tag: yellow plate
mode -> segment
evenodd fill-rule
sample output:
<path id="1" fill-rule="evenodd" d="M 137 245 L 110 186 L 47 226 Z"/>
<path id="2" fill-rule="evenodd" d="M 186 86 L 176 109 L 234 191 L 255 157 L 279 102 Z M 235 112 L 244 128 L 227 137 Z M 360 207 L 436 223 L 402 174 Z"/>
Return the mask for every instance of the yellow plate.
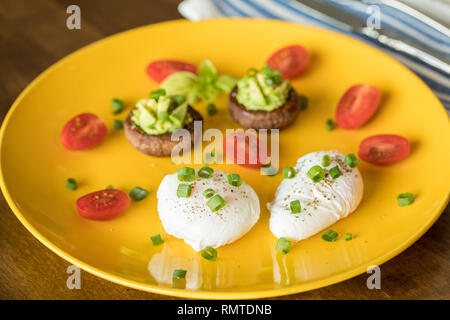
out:
<path id="1" fill-rule="evenodd" d="M 61 257 L 102 278 L 135 288 L 168 295 L 193 298 L 254 298 L 290 294 L 329 285 L 365 272 L 368 266 L 381 264 L 401 252 L 419 238 L 435 221 L 448 202 L 450 174 L 450 133 L 447 115 L 436 97 L 421 81 L 403 66 L 373 48 L 338 34 L 293 24 L 266 20 L 223 19 L 198 22 L 176 21 L 139 28 L 103 40 L 78 51 L 54 65 L 32 82 L 14 103 L 4 122 L 1 132 L 1 188 L 12 210 L 30 232 Z M 269 213 L 264 204 L 271 199 L 282 176 L 262 177 L 258 171 L 233 165 L 215 165 L 215 169 L 239 173 L 259 194 L 261 206 L 261 219 L 250 232 L 237 242 L 218 249 L 219 257 L 215 262 L 206 261 L 181 240 L 166 235 L 157 216 L 155 194 L 162 177 L 177 170 L 170 160 L 145 156 L 131 147 L 122 133 L 111 128 L 114 118 L 124 118 L 135 102 L 158 86 L 144 74 L 148 61 L 171 58 L 197 63 L 209 57 L 221 72 L 241 76 L 248 67 L 261 67 L 269 55 L 278 48 L 299 42 L 312 53 L 312 61 L 307 72 L 292 82 L 297 91 L 309 96 L 309 108 L 301 113 L 295 124 L 280 133 L 281 167 L 293 165 L 298 157 L 312 151 L 337 149 L 345 153 L 356 152 L 360 141 L 371 134 L 394 133 L 409 137 L 413 151 L 406 161 L 387 167 L 378 167 L 365 163 L 359 165 L 365 184 L 363 200 L 356 212 L 331 227 L 341 235 L 348 232 L 355 234 L 354 240 L 346 242 L 341 239 L 333 243 L 322 241 L 320 234 L 297 244 L 288 255 L 282 256 L 275 252 L 276 239 L 268 230 Z M 333 117 L 337 101 L 345 90 L 354 83 L 368 83 L 381 89 L 383 96 L 381 107 L 374 118 L 361 129 L 353 131 L 336 130 L 329 132 L 324 129 L 326 120 Z M 111 221 L 97 222 L 79 218 L 74 201 L 83 194 L 103 188 L 110 184 L 127 191 L 137 185 L 152 191 L 146 200 L 133 204 L 125 214 Z M 65 151 L 60 142 L 60 132 L 65 122 L 80 112 L 95 112 L 106 122 L 110 129 L 106 140 L 92 150 L 77 152 Z M 207 117 L 204 102 L 195 106 L 204 114 L 206 128 L 216 127 L 222 129 L 236 127 L 227 111 L 226 95 L 216 98 L 219 114 Z M 186 289 L 173 288 L 171 276 L 174 269 L 187 269 Z M 397 194 L 409 191 L 417 195 L 416 203 L 407 207 L 398 207 L 396 200 Z M 111 113 L 109 103 L 115 96 L 127 102 L 127 110 L 117 117 Z M 65 180 L 74 176 L 81 186 L 75 191 L 66 190 Z M 164 245 L 153 247 L 149 236 L 160 233 L 165 240 Z"/>

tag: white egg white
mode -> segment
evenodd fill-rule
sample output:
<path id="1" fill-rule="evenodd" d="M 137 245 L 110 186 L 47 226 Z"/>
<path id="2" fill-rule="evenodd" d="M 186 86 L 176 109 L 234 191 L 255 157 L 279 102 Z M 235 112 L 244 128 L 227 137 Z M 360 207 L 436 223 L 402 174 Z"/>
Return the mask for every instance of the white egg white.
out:
<path id="1" fill-rule="evenodd" d="M 244 182 L 239 187 L 230 185 L 227 179 L 228 174 L 220 171 L 215 171 L 210 178 L 201 178 L 197 175 L 195 181 L 189 183 L 192 187 L 191 194 L 189 198 L 178 197 L 176 192 L 179 184 L 184 182 L 179 181 L 176 173 L 165 175 L 157 191 L 157 207 L 160 219 L 166 232 L 175 237 L 182 239 L 197 252 L 208 246 L 216 248 L 234 242 L 248 232 L 258 220 L 260 215 L 259 199 L 253 188 Z M 202 194 L 208 188 L 212 189 L 226 201 L 226 205 L 215 213 L 207 205 L 208 199 Z"/>
<path id="2" fill-rule="evenodd" d="M 266 205 L 271 213 L 270 220 L 270 231 L 278 238 L 283 237 L 297 241 L 308 238 L 332 225 L 337 221 L 346 217 L 358 207 L 363 195 L 363 183 L 361 175 L 358 169 L 348 167 L 344 161 L 345 155 L 337 151 L 322 151 L 310 153 L 298 159 L 295 169 L 297 174 L 291 179 L 284 179 L 279 186 L 273 200 Z M 331 159 L 330 165 L 324 168 L 326 172 L 335 166 L 339 167 L 342 175 L 333 180 L 329 174 L 320 182 L 314 183 L 307 174 L 311 167 L 318 165 L 322 167 L 322 159 L 324 155 L 329 155 Z M 290 207 L 290 201 L 299 200 L 301 205 L 301 212 L 297 214 L 292 213 Z"/>

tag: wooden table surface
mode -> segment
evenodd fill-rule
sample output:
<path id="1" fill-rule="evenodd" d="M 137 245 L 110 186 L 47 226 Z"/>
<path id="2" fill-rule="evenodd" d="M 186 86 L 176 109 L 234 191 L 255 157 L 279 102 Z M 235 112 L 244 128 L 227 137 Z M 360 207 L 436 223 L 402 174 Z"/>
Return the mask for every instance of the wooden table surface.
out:
<path id="1" fill-rule="evenodd" d="M 178 0 L 24 0 L 0 0 L 0 115 L 2 120 L 17 96 L 35 77 L 53 63 L 75 50 L 104 37 L 124 30 L 161 21 L 181 18 L 176 9 Z M 69 290 L 66 286 L 68 262 L 58 257 L 31 235 L 20 223 L 1 196 L 0 201 L 0 299 L 168 299 L 169 297 L 134 290 L 101 279 L 82 271 L 80 290 Z M 282 297 L 284 299 L 450 299 L 450 293 L 450 209 L 449 206 L 431 229 L 418 241 L 403 253 L 381 266 L 381 290 L 370 290 L 366 288 L 367 273 L 338 284 L 305 293 Z M 73 3 L 80 6 L 82 19 L 81 30 L 71 31 L 66 28 L 66 8 Z"/>

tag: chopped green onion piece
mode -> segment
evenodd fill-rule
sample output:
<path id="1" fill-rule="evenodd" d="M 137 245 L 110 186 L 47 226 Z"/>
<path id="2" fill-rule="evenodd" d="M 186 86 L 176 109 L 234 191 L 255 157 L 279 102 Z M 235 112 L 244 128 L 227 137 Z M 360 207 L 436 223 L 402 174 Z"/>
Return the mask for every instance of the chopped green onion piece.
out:
<path id="1" fill-rule="evenodd" d="M 77 189 L 78 185 L 77 180 L 73 178 L 68 178 L 66 181 L 66 188 L 73 191 Z"/>
<path id="2" fill-rule="evenodd" d="M 332 131 L 334 129 L 335 125 L 335 123 L 333 119 L 328 119 L 326 122 L 326 130 L 328 131 Z"/>
<path id="3" fill-rule="evenodd" d="M 198 176 L 202 178 L 210 178 L 212 175 L 214 171 L 212 168 L 205 166 L 206 167 L 202 167 L 198 172 Z"/>
<path id="4" fill-rule="evenodd" d="M 336 166 L 332 168 L 329 171 L 330 177 L 331 175 L 332 179 L 334 179 L 339 178 L 337 177 L 341 176 L 341 172 L 338 166 Z"/>
<path id="5" fill-rule="evenodd" d="M 258 72 L 258 70 L 254 68 L 249 68 L 246 72 L 246 76 L 251 77 L 251 76 L 255 76 Z"/>
<path id="6" fill-rule="evenodd" d="M 203 192 L 204 197 L 208 199 L 212 197 L 215 193 L 213 189 L 209 188 L 207 189 Z"/>
<path id="7" fill-rule="evenodd" d="M 161 88 L 151 92 L 150 94 L 150 98 L 155 100 L 158 101 L 161 96 L 165 96 L 166 94 L 166 93 L 165 89 Z"/>
<path id="8" fill-rule="evenodd" d="M 283 170 L 283 177 L 289 179 L 294 178 L 296 174 L 296 172 L 294 168 L 290 167 L 285 167 Z"/>
<path id="9" fill-rule="evenodd" d="M 317 165 L 316 165 L 312 167 L 311 167 L 307 174 L 312 180 L 315 183 L 317 183 L 324 179 L 325 175 L 325 173 L 324 169 Z"/>
<path id="10" fill-rule="evenodd" d="M 146 198 L 149 193 L 148 191 L 140 187 L 134 187 L 129 193 L 130 198 L 136 201 L 139 201 L 144 199 L 145 198 Z"/>
<path id="11" fill-rule="evenodd" d="M 398 195 L 397 200 L 399 206 L 406 206 L 411 205 L 414 201 L 414 196 L 412 193 L 408 192 L 407 192 Z"/>
<path id="12" fill-rule="evenodd" d="M 338 237 L 338 233 L 333 230 L 329 230 L 322 234 L 322 239 L 328 242 L 335 242 Z"/>
<path id="13" fill-rule="evenodd" d="M 180 181 L 189 182 L 190 182 L 195 180 L 195 171 L 193 168 L 187 167 L 183 167 L 178 170 L 178 178 Z"/>
<path id="14" fill-rule="evenodd" d="M 114 185 L 111 184 L 107 186 L 106 189 L 114 189 Z"/>
<path id="15" fill-rule="evenodd" d="M 353 235 L 351 233 L 347 233 L 343 235 L 343 240 L 345 241 L 349 241 L 353 239 Z"/>
<path id="16" fill-rule="evenodd" d="M 322 159 L 322 166 L 325 167 L 329 166 L 331 162 L 331 159 L 329 155 L 324 155 Z"/>
<path id="17" fill-rule="evenodd" d="M 290 204 L 291 213 L 295 213 L 294 214 L 302 212 L 301 211 L 301 205 L 299 200 L 293 200 L 295 201 L 291 201 Z"/>
<path id="18" fill-rule="evenodd" d="M 210 261 L 213 261 L 217 259 L 217 252 L 213 247 L 209 246 L 207 246 L 203 251 L 202 249 L 201 256 L 204 258 Z"/>
<path id="19" fill-rule="evenodd" d="M 151 240 L 153 244 L 154 245 L 156 246 L 161 244 L 165 242 L 164 241 L 161 236 L 160 234 L 156 234 L 158 235 L 151 236 Z"/>
<path id="20" fill-rule="evenodd" d="M 286 254 L 290 251 L 292 244 L 293 243 L 289 240 L 285 238 L 279 238 L 279 239 L 276 246 L 276 250 L 282 254 Z"/>
<path id="21" fill-rule="evenodd" d="M 182 95 L 175 95 L 174 97 L 173 95 L 173 100 L 176 106 L 178 106 L 185 102 L 186 98 Z"/>
<path id="22" fill-rule="evenodd" d="M 123 129 L 123 127 L 124 125 L 122 120 L 118 119 L 116 119 L 115 121 L 114 119 L 113 126 L 116 129 Z"/>
<path id="23" fill-rule="evenodd" d="M 179 184 L 177 190 L 177 196 L 181 198 L 181 197 L 186 198 L 190 197 L 192 188 L 191 185 L 187 184 Z"/>
<path id="24" fill-rule="evenodd" d="M 173 274 L 173 278 L 176 279 L 181 279 L 185 278 L 187 272 L 186 270 L 176 269 L 178 270 L 174 270 Z"/>
<path id="25" fill-rule="evenodd" d="M 207 113 L 212 116 L 212 115 L 216 114 L 217 110 L 216 106 L 214 106 L 216 105 L 211 103 L 207 105 L 206 110 L 207 108 Z"/>
<path id="26" fill-rule="evenodd" d="M 219 210 L 225 206 L 226 204 L 225 200 L 218 194 L 215 195 L 207 201 L 207 206 L 212 210 L 210 211 L 215 212 Z"/>
<path id="27" fill-rule="evenodd" d="M 300 102 L 300 106 L 301 110 L 306 110 L 308 106 L 308 98 L 306 96 L 302 95 L 299 96 Z"/>
<path id="28" fill-rule="evenodd" d="M 353 154 L 349 154 L 344 158 L 344 162 L 350 167 L 353 168 L 357 166 L 360 162 L 360 160 Z"/>
<path id="29" fill-rule="evenodd" d="M 242 181 L 239 174 L 229 174 L 227 177 L 229 184 L 233 186 L 239 187 L 242 183 Z"/>
<path id="30" fill-rule="evenodd" d="M 114 98 L 111 103 L 111 107 L 113 111 L 114 114 L 120 113 L 123 110 L 124 106 L 124 101 L 120 99 Z"/>

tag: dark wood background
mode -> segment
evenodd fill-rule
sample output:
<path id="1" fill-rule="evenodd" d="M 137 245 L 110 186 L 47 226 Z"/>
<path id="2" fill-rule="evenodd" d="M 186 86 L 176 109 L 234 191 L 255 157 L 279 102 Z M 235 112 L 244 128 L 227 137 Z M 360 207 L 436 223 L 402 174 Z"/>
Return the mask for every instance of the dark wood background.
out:
<path id="1" fill-rule="evenodd" d="M 2 120 L 14 100 L 31 80 L 53 63 L 75 50 L 104 37 L 124 30 L 161 21 L 182 18 L 177 11 L 178 0 L 11 0 L 0 0 L 0 115 Z M 2 196 L 0 196 L 0 299 L 168 299 L 169 297 L 133 290 L 101 279 L 82 271 L 81 290 L 69 290 L 66 286 L 68 263 L 51 252 L 28 232 L 14 216 Z M 450 226 L 449 206 L 446 211 L 431 229 L 415 244 L 397 257 L 382 265 L 381 270 L 382 278 L 380 290 L 370 290 L 366 288 L 367 273 L 335 285 L 305 293 L 282 297 L 284 299 L 450 299 Z M 66 28 L 66 8 L 72 4 L 80 5 L 82 21 L 81 30 L 71 31 Z"/>

